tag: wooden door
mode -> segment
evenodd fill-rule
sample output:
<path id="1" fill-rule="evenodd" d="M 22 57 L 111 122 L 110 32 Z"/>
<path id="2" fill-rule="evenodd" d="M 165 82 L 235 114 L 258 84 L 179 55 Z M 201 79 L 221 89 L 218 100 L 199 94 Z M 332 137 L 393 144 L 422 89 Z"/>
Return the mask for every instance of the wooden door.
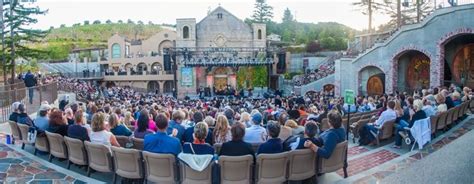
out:
<path id="1" fill-rule="evenodd" d="M 371 77 L 370 77 L 367 83 L 367 92 L 369 96 L 372 95 L 383 95 L 384 91 L 384 85 L 383 80 L 382 80 L 380 75 L 375 75 Z"/>

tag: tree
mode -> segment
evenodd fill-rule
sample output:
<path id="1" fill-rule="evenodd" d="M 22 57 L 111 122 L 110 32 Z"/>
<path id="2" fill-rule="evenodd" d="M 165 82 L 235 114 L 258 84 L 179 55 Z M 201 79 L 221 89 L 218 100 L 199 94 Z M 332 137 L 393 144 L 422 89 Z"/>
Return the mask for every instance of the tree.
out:
<path id="1" fill-rule="evenodd" d="M 334 38 L 329 36 L 330 37 L 324 37 L 320 39 L 321 46 L 325 49 L 333 50 L 334 46 L 335 48 L 336 40 Z"/>
<path id="2" fill-rule="evenodd" d="M 87 19 L 85 22 L 84 20 L 84 25 L 89 25 L 90 23 Z"/>
<path id="3" fill-rule="evenodd" d="M 267 0 L 256 0 L 256 2 L 254 8 L 254 13 L 252 16 L 252 18 L 254 22 L 263 23 L 270 22 L 273 17 L 273 7 L 267 4 L 266 1 Z"/>
<path id="4" fill-rule="evenodd" d="M 111 24 L 112 22 L 109 18 L 107 21 L 106 19 L 106 24 Z"/>
<path id="5" fill-rule="evenodd" d="M 142 22 L 141 20 L 137 22 L 137 24 L 142 25 L 144 25 L 143 20 Z"/>
<path id="6" fill-rule="evenodd" d="M 282 23 L 291 23 L 295 21 L 293 16 L 289 8 L 286 8 L 284 11 L 283 17 L 282 19 Z"/>
<path id="7" fill-rule="evenodd" d="M 101 24 L 101 21 L 100 20 L 96 20 L 92 23 L 95 24 Z"/>
<path id="8" fill-rule="evenodd" d="M 151 20 L 150 22 L 149 20 L 148 25 L 154 25 L 154 24 Z"/>
<path id="9" fill-rule="evenodd" d="M 373 15 L 375 12 L 379 12 L 381 10 L 385 7 L 384 3 L 376 2 L 374 1 L 376 0 L 362 0 L 359 2 L 352 3 L 352 5 L 358 7 L 358 8 L 364 15 L 368 15 L 368 32 L 370 33 L 372 30 L 372 25 Z M 381 1 L 387 2 L 390 0 L 383 0 Z"/>
<path id="10" fill-rule="evenodd" d="M 74 26 L 72 27 L 78 27 L 82 24 L 78 23 L 76 23 L 72 25 Z"/>
<path id="11" fill-rule="evenodd" d="M 60 27 L 61 28 L 65 28 L 67 26 L 65 24 L 61 24 Z"/>
<path id="12" fill-rule="evenodd" d="M 11 76 L 13 80 L 15 77 L 15 59 L 21 59 L 28 60 L 34 58 L 39 58 L 46 54 L 44 51 L 39 50 L 35 49 L 25 46 L 25 43 L 36 43 L 40 41 L 49 32 L 45 31 L 31 28 L 31 25 L 37 23 L 37 19 L 35 17 L 46 14 L 46 11 L 41 10 L 37 7 L 33 8 L 24 5 L 17 0 L 10 0 L 8 7 L 9 11 L 5 13 L 5 29 L 3 33 L 8 36 L 5 39 L 5 44 L 10 46 L 3 49 L 5 51 L 1 53 L 4 54 L 6 61 L 6 65 L 3 66 L 5 80 L 6 79 L 7 64 L 11 71 Z"/>
<path id="13" fill-rule="evenodd" d="M 123 24 L 123 21 L 122 20 L 118 20 L 119 25 L 120 24 Z"/>
<path id="14" fill-rule="evenodd" d="M 127 24 L 134 24 L 134 22 L 130 19 L 128 19 L 127 22 Z"/>

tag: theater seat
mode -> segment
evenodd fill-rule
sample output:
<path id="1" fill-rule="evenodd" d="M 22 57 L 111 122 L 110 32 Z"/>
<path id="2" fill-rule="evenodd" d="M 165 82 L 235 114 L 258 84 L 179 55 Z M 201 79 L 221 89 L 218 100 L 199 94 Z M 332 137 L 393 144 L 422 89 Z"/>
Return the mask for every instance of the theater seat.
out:
<path id="1" fill-rule="evenodd" d="M 260 154 L 257 156 L 256 171 L 256 182 L 260 184 L 269 183 L 267 184 L 278 183 L 284 183 L 287 179 L 287 171 L 288 167 L 287 167 L 289 156 L 289 152 L 283 152 L 285 153 L 273 154 Z"/>
<path id="2" fill-rule="evenodd" d="M 68 156 L 67 147 L 64 141 L 64 139 L 62 135 L 56 133 L 46 132 L 46 136 L 48 140 L 49 144 L 50 152 L 49 159 L 50 163 L 55 156 L 57 158 L 68 159 Z"/>
<path id="3" fill-rule="evenodd" d="M 118 175 L 123 178 L 132 179 L 140 179 L 144 177 L 143 165 L 143 161 L 141 151 L 139 150 L 133 149 L 129 149 L 117 147 L 111 147 L 114 163 L 114 168 L 115 172 L 114 175 Z"/>
<path id="4" fill-rule="evenodd" d="M 243 156 L 220 156 L 218 161 L 220 168 L 220 175 L 221 183 L 232 184 L 252 183 L 253 163 L 253 155 L 245 155 Z"/>
<path id="5" fill-rule="evenodd" d="M 174 155 L 170 154 L 160 154 L 143 151 L 143 156 L 145 163 L 145 182 L 149 181 L 157 183 L 166 183 L 170 184 L 177 183 L 178 179 L 176 159 Z"/>
<path id="6" fill-rule="evenodd" d="M 71 163 L 82 166 L 88 165 L 88 161 L 87 154 L 83 141 L 65 136 L 64 139 L 67 146 L 68 154 L 68 165 L 67 167 L 69 170 Z"/>

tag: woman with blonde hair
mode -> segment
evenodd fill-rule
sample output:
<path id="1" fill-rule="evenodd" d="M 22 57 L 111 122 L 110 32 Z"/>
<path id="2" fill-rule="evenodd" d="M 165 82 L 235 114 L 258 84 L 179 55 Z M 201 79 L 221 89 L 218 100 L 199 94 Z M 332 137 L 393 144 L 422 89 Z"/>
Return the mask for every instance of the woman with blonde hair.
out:
<path id="1" fill-rule="evenodd" d="M 443 112 L 446 112 L 447 110 L 447 106 L 445 102 L 446 99 L 443 94 L 440 93 L 435 96 L 435 97 L 437 105 L 437 114 L 439 114 Z"/>
<path id="2" fill-rule="evenodd" d="M 110 115 L 108 121 L 110 129 L 110 132 L 117 136 L 131 136 L 132 134 L 132 132 L 125 126 L 121 123 L 117 114 L 114 113 Z"/>
<path id="3" fill-rule="evenodd" d="M 227 119 L 226 116 L 222 115 L 218 115 L 216 125 L 213 132 L 213 138 L 214 144 L 219 143 L 224 143 L 230 141 L 232 138 L 231 132 L 231 128 Z"/>
<path id="4" fill-rule="evenodd" d="M 285 126 L 290 127 L 292 130 L 292 135 L 296 135 L 303 134 L 305 128 L 301 126 L 298 125 L 295 121 L 290 119 L 286 121 Z"/>
<path id="5" fill-rule="evenodd" d="M 417 120 L 421 120 L 427 118 L 425 111 L 422 110 L 422 109 L 424 105 L 422 100 L 418 99 L 415 99 L 413 103 L 413 108 L 415 112 L 412 116 L 410 122 L 409 120 L 408 125 L 405 123 L 400 123 L 400 124 L 397 128 L 397 130 L 395 136 L 395 145 L 391 147 L 399 149 L 401 147 L 402 141 L 402 137 L 397 133 L 400 131 L 404 130 L 405 127 L 407 127 L 411 128 Z"/>
<path id="6" fill-rule="evenodd" d="M 105 123 L 105 114 L 103 113 L 97 113 L 93 115 L 92 120 L 92 131 L 90 134 L 90 139 L 92 143 L 104 144 L 104 145 L 120 147 L 120 146 L 114 135 L 110 132 L 106 130 Z"/>
<path id="7" fill-rule="evenodd" d="M 246 112 L 243 112 L 241 115 L 240 123 L 241 123 L 247 127 L 247 128 L 251 126 L 252 124 L 250 117 L 250 114 Z"/>
<path id="8" fill-rule="evenodd" d="M 135 124 L 136 122 L 132 115 L 133 114 L 129 111 L 126 111 L 124 115 L 123 122 L 124 125 L 127 126 L 131 126 Z"/>

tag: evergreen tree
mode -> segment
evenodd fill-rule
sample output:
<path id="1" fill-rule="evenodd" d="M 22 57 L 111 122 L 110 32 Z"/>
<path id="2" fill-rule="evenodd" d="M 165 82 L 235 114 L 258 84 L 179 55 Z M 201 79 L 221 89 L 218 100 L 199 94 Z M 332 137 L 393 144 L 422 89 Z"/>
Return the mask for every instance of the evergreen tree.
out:
<path id="1" fill-rule="evenodd" d="M 252 16 L 252 18 L 254 22 L 263 23 L 270 22 L 273 17 L 273 7 L 267 4 L 266 1 L 267 0 L 256 0 L 255 6 L 254 13 Z"/>
<path id="2" fill-rule="evenodd" d="M 111 24 L 112 22 L 109 18 L 106 22 L 106 24 Z"/>
<path id="3" fill-rule="evenodd" d="M 6 37 L 5 38 L 5 44 L 9 46 L 4 48 L 4 52 L 1 53 L 5 55 L 7 66 L 3 66 L 5 75 L 7 67 L 11 68 L 11 75 L 12 79 L 15 78 L 15 59 L 22 59 L 29 60 L 35 58 L 40 58 L 45 56 L 46 52 L 28 47 L 27 48 L 26 44 L 31 43 L 36 43 L 48 33 L 48 31 L 44 31 L 37 29 L 32 29 L 30 25 L 37 23 L 37 19 L 35 17 L 46 14 L 46 11 L 42 11 L 37 7 L 32 8 L 31 5 L 27 5 L 23 4 L 18 0 L 11 0 L 5 13 L 5 29 L 3 33 Z"/>
<path id="4" fill-rule="evenodd" d="M 284 10 L 284 14 L 282 19 L 282 23 L 290 23 L 295 21 L 293 16 L 289 8 L 287 8 Z"/>
<path id="5" fill-rule="evenodd" d="M 368 30 L 369 34 L 373 29 L 372 24 L 373 17 L 372 19 L 374 13 L 379 12 L 385 8 L 384 2 L 387 2 L 390 0 L 378 0 L 383 2 L 378 2 L 374 0 L 362 0 L 359 2 L 352 3 L 352 5 L 358 7 L 358 8 L 364 15 L 368 15 Z"/>

